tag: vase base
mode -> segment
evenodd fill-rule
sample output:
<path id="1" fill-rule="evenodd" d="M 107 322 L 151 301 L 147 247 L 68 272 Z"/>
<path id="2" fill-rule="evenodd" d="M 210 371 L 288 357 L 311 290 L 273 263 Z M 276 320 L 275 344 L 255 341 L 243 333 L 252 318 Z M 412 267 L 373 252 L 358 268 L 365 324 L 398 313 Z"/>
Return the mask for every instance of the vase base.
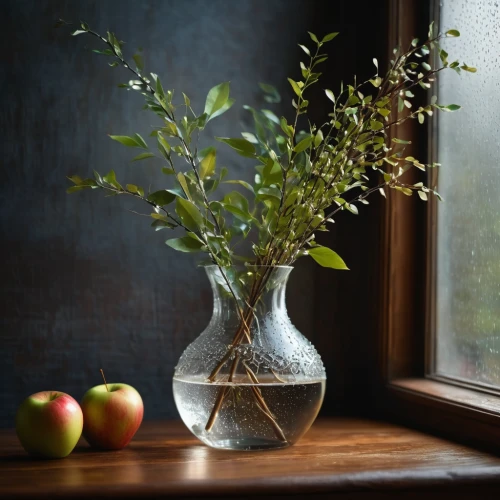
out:
<path id="1" fill-rule="evenodd" d="M 272 440 L 255 438 L 235 439 L 217 440 L 203 439 L 202 437 L 203 442 L 212 448 L 221 449 L 241 451 L 260 451 L 290 447 L 292 443 L 284 441 Z"/>

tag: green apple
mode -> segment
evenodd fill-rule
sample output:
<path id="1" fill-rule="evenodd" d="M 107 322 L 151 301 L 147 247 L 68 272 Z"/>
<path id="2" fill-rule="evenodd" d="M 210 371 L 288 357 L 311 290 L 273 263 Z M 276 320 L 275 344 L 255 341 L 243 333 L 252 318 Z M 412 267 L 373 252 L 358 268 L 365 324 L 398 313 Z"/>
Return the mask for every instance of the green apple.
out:
<path id="1" fill-rule="evenodd" d="M 108 383 L 91 388 L 85 394 L 82 401 L 82 409 L 84 417 L 83 435 L 90 445 L 98 448 L 115 450 L 124 448 L 130 441 L 138 429 L 142 421 L 144 411 L 142 399 L 138 391 L 128 384 L 115 383 L 111 384 Z"/>
<path id="2" fill-rule="evenodd" d="M 69 395 L 58 391 L 43 391 L 32 395 L 25 399 L 19 408 L 16 417 L 16 430 L 19 440 L 26 451 L 32 455 L 50 458 L 63 458 L 70 454 L 76 445 L 82 433 L 83 423 L 83 415 L 80 407 L 76 400 Z"/>

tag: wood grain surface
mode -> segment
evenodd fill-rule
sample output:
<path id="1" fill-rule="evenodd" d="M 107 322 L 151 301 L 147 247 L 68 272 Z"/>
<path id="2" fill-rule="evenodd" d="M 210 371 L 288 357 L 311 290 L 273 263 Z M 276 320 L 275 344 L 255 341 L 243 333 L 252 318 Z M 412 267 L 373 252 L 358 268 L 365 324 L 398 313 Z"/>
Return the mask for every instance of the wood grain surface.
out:
<path id="1" fill-rule="evenodd" d="M 13 431 L 1 431 L 0 436 L 0 498 L 159 498 L 177 496 L 197 497 L 206 496 L 243 497 L 280 495 L 287 496 L 316 494 L 320 497 L 377 498 L 416 498 L 422 493 L 427 500 L 435 495 L 454 494 L 453 498 L 493 498 L 500 493 L 500 458 L 392 424 L 356 419 L 323 419 L 318 421 L 298 444 L 288 449 L 264 452 L 239 452 L 211 449 L 202 444 L 179 422 L 145 423 L 129 447 L 119 452 L 96 452 L 82 442 L 68 458 L 57 460 L 33 460 L 24 453 Z"/>

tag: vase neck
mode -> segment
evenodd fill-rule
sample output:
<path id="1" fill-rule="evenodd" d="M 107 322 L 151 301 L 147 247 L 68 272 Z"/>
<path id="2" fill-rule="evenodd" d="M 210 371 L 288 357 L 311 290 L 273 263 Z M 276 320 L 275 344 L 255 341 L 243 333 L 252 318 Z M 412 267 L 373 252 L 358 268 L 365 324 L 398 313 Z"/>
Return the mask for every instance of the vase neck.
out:
<path id="1" fill-rule="evenodd" d="M 286 311 L 286 305 L 285 298 L 287 281 L 292 268 L 281 266 L 272 268 L 261 266 L 224 268 L 225 278 L 218 266 L 207 266 L 206 271 L 212 287 L 214 302 L 212 321 L 227 321 L 234 322 L 239 319 L 237 304 L 241 311 L 247 311 L 253 307 L 255 315 L 262 316 L 271 312 L 277 313 Z"/>

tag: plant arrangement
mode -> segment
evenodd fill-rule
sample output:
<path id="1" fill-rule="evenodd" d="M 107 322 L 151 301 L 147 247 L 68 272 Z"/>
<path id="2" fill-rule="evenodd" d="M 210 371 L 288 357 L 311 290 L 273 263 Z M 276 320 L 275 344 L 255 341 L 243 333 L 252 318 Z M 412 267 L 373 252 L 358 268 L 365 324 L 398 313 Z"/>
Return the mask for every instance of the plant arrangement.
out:
<path id="1" fill-rule="evenodd" d="M 222 367 L 229 366 L 229 372 L 222 377 L 230 383 L 240 360 L 234 351 L 241 342 L 251 344 L 251 328 L 256 308 L 273 272 L 279 266 L 291 266 L 298 258 L 309 256 L 322 266 L 342 270 L 348 269 L 345 262 L 334 250 L 318 244 L 315 239 L 316 231 L 326 231 L 340 212 L 358 213 L 359 206 L 369 204 L 368 197 L 375 192 L 385 197 L 389 188 L 409 197 L 415 193 L 425 202 L 430 195 L 439 196 L 434 186 L 405 182 L 405 173 L 412 167 L 424 171 L 440 164 L 428 164 L 404 153 L 409 141 L 394 136 L 395 127 L 411 119 L 422 124 L 437 111 L 450 112 L 461 108 L 455 104 L 440 105 L 434 96 L 426 106 L 413 106 L 416 91 L 430 91 L 438 73 L 445 70 L 476 72 L 475 68 L 451 59 L 440 43 L 442 38 L 460 36 L 455 28 L 440 34 L 432 23 L 426 40 L 414 39 L 407 48 L 395 48 L 387 71 L 380 71 L 377 60 L 373 59 L 374 75 L 366 81 L 341 86 L 337 91 L 326 89 L 324 94 L 326 114 L 324 124 L 307 121 L 309 89 L 320 81 L 321 67 L 328 59 L 324 46 L 339 34 L 330 33 L 321 38 L 310 32 L 311 46 L 299 45 L 304 54 L 298 79 L 287 79 L 294 92 L 290 116 L 279 117 L 270 110 L 246 108 L 253 115 L 254 130 L 233 138 L 215 137 L 217 141 L 257 164 L 253 183 L 231 178 L 226 168 L 218 169 L 215 145 L 199 151 L 196 140 L 209 121 L 220 117 L 234 105 L 228 81 L 209 89 L 203 112 L 193 109 L 188 95 L 175 93 L 154 73 L 146 73 L 140 53 L 127 60 L 123 54 L 124 44 L 112 31 L 103 37 L 82 22 L 73 35 L 91 35 L 103 44 L 105 48 L 93 51 L 108 58 L 110 67 L 124 67 L 133 77 L 119 86 L 144 95 L 146 109 L 157 115 L 157 124 L 147 141 L 139 134 L 109 136 L 125 146 L 142 151 L 132 161 L 158 161 L 165 178 L 165 187 L 148 192 L 141 186 L 120 182 L 113 170 L 104 175 L 94 171 L 93 179 L 72 175 L 70 193 L 91 189 L 104 191 L 108 195 L 124 195 L 134 197 L 150 207 L 151 224 L 155 230 L 183 229 L 184 235 L 166 239 L 166 245 L 178 251 L 205 254 L 208 262 L 218 268 L 225 290 L 233 299 L 240 322 L 225 353 L 213 366 L 207 382 L 218 382 Z M 254 394 L 256 404 L 271 424 L 280 440 L 285 438 L 279 424 L 258 390 Z M 219 391 L 205 430 L 210 431 L 229 392 L 223 387 Z M 268 103 L 278 102 L 280 98 L 274 86 L 260 84 Z M 235 190 L 217 198 L 217 189 L 221 183 L 234 184 Z M 251 255 L 239 255 L 236 248 L 243 240 L 250 241 Z M 249 380 L 258 385 L 259 376 L 245 365 Z M 250 272 L 238 271 L 235 264 L 245 264 Z"/>

